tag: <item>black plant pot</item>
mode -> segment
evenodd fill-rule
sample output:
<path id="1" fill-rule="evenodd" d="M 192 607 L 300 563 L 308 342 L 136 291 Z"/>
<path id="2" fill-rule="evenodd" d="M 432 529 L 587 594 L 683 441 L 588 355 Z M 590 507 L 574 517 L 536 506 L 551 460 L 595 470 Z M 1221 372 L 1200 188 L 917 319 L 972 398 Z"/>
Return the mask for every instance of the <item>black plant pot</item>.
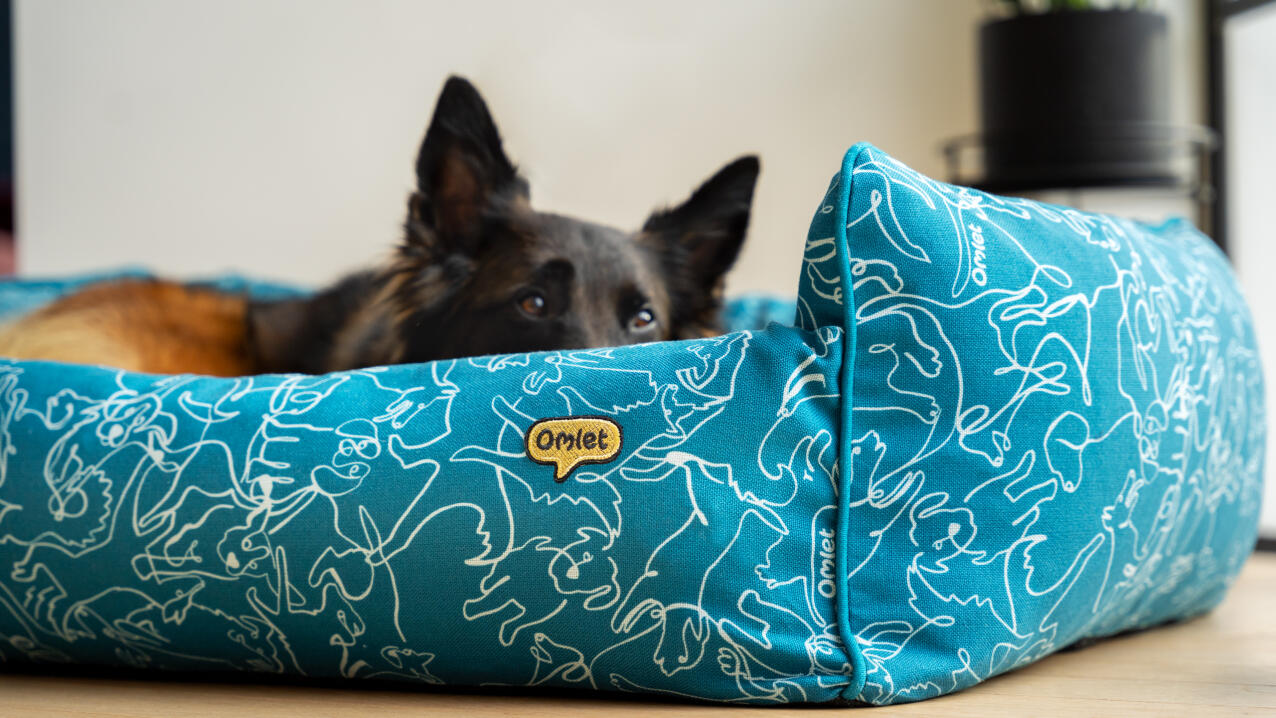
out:
<path id="1" fill-rule="evenodd" d="M 1165 184 L 1175 183 L 1171 132 L 1169 124 L 1167 19 L 1161 14 L 1130 10 L 1062 12 L 1019 16 L 985 23 L 980 29 L 980 67 L 982 126 L 985 151 L 985 186 L 996 191 L 1011 191 L 1066 187 Z"/>

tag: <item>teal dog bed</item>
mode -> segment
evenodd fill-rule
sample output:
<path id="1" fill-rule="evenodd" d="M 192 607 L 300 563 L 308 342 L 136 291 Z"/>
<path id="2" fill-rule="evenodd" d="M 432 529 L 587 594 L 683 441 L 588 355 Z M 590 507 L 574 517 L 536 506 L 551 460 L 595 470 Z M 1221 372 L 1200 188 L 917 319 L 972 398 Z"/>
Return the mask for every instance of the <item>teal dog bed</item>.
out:
<path id="1" fill-rule="evenodd" d="M 1185 222 L 1152 226 L 935 183 L 863 144 L 851 149 L 814 215 L 802 268 L 795 321 L 759 326 L 784 305 L 757 299 L 731 306 L 732 332 L 716 338 L 605 349 L 492 356 L 309 376 L 155 376 L 56 363 L 0 361 L 0 662 L 81 663 L 192 671 L 237 671 L 405 680 L 431 684 L 574 687 L 748 703 L 913 701 L 961 689 L 1080 641 L 1201 614 L 1219 602 L 1255 542 L 1263 462 L 1263 384 L 1249 315 L 1224 257 Z M 24 310 L 69 288 L 66 284 L 14 282 L 0 288 L 6 311 Z M 241 282 L 259 294 L 289 290 Z"/>

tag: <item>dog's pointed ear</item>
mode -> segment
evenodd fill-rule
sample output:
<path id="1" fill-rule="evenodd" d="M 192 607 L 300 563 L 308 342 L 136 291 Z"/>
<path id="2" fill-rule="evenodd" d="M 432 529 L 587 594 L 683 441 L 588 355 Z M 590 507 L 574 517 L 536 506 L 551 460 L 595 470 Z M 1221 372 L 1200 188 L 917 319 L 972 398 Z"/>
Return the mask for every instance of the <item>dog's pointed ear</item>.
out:
<path id="1" fill-rule="evenodd" d="M 691 285 L 692 293 L 709 298 L 720 292 L 723 277 L 736 260 L 747 232 L 754 190 L 760 167 L 758 157 L 749 155 L 737 159 L 720 170 L 693 192 L 689 199 L 679 206 L 654 213 L 643 226 L 641 240 L 662 253 L 668 270 Z"/>
<path id="2" fill-rule="evenodd" d="M 474 86 L 462 77 L 453 76 L 446 80 L 416 161 L 417 191 L 410 200 L 409 241 L 442 244 L 437 249 L 472 253 L 478 243 L 485 214 L 497 203 L 517 197 L 527 198 L 527 185 L 505 154 L 497 128 L 484 101 Z"/>

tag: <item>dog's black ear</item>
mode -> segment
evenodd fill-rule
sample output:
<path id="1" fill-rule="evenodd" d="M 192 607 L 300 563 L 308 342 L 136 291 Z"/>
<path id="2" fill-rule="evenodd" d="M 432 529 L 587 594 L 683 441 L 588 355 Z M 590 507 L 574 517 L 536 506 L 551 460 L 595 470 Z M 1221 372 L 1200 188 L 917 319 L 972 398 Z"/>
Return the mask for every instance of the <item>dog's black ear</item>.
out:
<path id="1" fill-rule="evenodd" d="M 465 79 L 454 76 L 446 80 L 416 161 L 417 189 L 410 202 L 409 241 L 441 244 L 439 250 L 471 252 L 477 247 L 485 214 L 497 203 L 517 197 L 527 198 L 527 186 L 505 154 L 498 131 L 485 103 L 474 86 Z"/>
<path id="2" fill-rule="evenodd" d="M 723 168 L 694 191 L 689 199 L 677 207 L 655 213 L 644 224 L 641 240 L 663 253 L 666 269 L 688 286 L 691 296 L 683 299 L 694 304 L 705 304 L 695 299 L 702 298 L 716 307 L 723 277 L 736 260 L 745 237 L 749 221 L 753 194 L 760 167 L 758 157 L 750 155 L 739 158 Z"/>

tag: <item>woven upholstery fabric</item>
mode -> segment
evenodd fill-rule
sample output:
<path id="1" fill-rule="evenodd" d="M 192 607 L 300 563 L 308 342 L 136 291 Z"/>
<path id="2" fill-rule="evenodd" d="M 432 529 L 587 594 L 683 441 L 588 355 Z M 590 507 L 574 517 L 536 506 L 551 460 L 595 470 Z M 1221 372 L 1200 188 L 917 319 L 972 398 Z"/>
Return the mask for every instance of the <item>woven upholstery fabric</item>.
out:
<path id="1" fill-rule="evenodd" d="M 846 696 L 872 703 L 908 702 L 957 690 L 1076 642 L 1198 614 L 1216 605 L 1254 546 L 1260 505 L 1264 442 L 1263 384 L 1250 316 L 1227 262 L 1211 241 L 1180 220 L 1155 227 L 1021 199 L 1002 198 L 929 180 L 867 144 L 848 151 L 810 228 L 800 298 L 799 325 L 847 327 L 848 333 L 839 529 L 840 621 L 852 648 L 855 679 Z"/>
<path id="2" fill-rule="evenodd" d="M 1154 227 L 936 183 L 862 144 L 849 152 L 811 224 L 799 283 L 796 326 L 766 321 L 792 312 L 792 303 L 760 296 L 737 301 L 726 312 L 732 332 L 706 339 L 605 349 L 491 356 L 309 376 L 151 376 L 95 367 L 0 359 L 0 663 L 75 661 L 151 669 L 247 671 L 472 685 L 544 685 L 753 703 L 912 701 L 957 690 L 1075 642 L 1201 613 L 1218 602 L 1254 544 L 1263 464 L 1262 380 L 1248 313 L 1223 256 L 1184 222 Z M 577 467 L 563 480 L 531 450 L 537 425 L 573 416 L 616 429 L 614 455 Z M 84 281 L 0 283 L 0 317 L 28 310 Z M 215 285 L 274 297 L 297 290 L 226 277 Z"/>

